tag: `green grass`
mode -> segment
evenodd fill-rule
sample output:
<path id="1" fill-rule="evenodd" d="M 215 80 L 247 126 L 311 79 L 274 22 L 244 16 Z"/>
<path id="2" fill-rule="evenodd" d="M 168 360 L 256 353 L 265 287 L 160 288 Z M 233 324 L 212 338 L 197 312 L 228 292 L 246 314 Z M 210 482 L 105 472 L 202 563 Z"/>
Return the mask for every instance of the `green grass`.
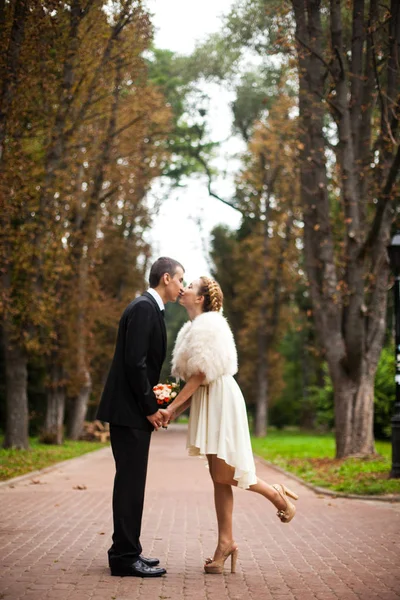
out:
<path id="1" fill-rule="evenodd" d="M 108 445 L 99 442 L 79 441 L 66 441 L 60 446 L 56 446 L 39 443 L 36 438 L 30 438 L 30 444 L 31 446 L 29 450 L 20 450 L 0 448 L 0 481 L 6 480 L 37 470 L 42 469 L 51 465 L 98 449 Z M 0 437 L 0 445 L 3 441 Z"/>
<path id="2" fill-rule="evenodd" d="M 295 474 L 311 484 L 340 492 L 363 495 L 400 494 L 400 479 L 389 479 L 391 464 L 391 443 L 379 441 L 375 443 L 378 455 L 369 459 L 362 458 L 335 459 L 335 441 L 333 435 L 327 434 L 307 434 L 299 432 L 277 431 L 271 431 L 266 438 L 252 438 L 253 451 L 258 455 L 284 469 Z"/>
<path id="3" fill-rule="evenodd" d="M 394 480 L 389 479 L 391 464 L 391 442 L 376 442 L 376 449 L 380 456 L 369 459 L 353 459 L 339 460 L 335 459 L 335 443 L 333 435 L 317 434 L 309 434 L 293 431 L 269 431 L 267 438 L 252 438 L 253 449 L 256 454 L 311 483 L 334 491 L 366 495 L 400 494 L 400 479 Z M 54 446 L 39 443 L 36 438 L 30 438 L 31 448 L 25 451 L 0 449 L 0 482 L 4 480 L 47 467 L 58 462 L 96 450 L 107 445 L 98 442 L 72 441 L 65 441 L 62 446 Z"/>
<path id="4" fill-rule="evenodd" d="M 175 423 L 182 424 L 187 424 L 189 420 L 188 416 L 186 415 L 180 415 L 176 421 L 174 421 Z"/>

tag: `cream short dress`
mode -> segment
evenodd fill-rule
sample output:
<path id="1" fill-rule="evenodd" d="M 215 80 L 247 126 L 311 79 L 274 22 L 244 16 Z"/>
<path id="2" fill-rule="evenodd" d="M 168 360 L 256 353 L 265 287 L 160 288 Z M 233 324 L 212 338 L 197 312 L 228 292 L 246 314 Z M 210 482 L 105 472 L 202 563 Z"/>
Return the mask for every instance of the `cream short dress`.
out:
<path id="1" fill-rule="evenodd" d="M 191 401 L 187 440 L 187 448 L 191 456 L 204 456 L 208 454 L 215 454 L 234 469 L 234 478 L 240 488 L 246 489 L 257 482 L 254 460 L 252 452 L 245 402 L 241 391 L 233 376 L 237 369 L 237 355 L 232 333 L 225 319 L 220 313 L 210 312 L 196 317 L 193 322 L 186 323 L 178 334 L 173 354 L 172 371 L 174 375 L 187 381 L 192 375 L 201 372 L 205 374 L 205 383 L 196 390 Z"/>

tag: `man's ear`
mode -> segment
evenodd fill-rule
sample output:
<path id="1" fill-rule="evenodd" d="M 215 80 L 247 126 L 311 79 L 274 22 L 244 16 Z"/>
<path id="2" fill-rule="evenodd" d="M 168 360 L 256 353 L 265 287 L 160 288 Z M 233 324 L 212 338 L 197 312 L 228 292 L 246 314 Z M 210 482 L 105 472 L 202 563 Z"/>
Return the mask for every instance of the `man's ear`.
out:
<path id="1" fill-rule="evenodd" d="M 171 279 L 171 277 L 169 273 L 164 273 L 163 276 L 163 283 L 167 286 Z"/>

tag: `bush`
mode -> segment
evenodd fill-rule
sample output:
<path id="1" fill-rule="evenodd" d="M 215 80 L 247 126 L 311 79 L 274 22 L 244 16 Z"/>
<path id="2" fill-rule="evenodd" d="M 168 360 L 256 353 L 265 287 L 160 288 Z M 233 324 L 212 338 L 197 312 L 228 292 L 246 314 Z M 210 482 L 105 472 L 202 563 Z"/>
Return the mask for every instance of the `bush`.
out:
<path id="1" fill-rule="evenodd" d="M 383 348 L 378 366 L 375 380 L 374 401 L 374 434 L 377 439 L 386 439 L 391 437 L 391 418 L 393 413 L 393 409 L 395 401 L 395 383 L 394 379 L 395 371 L 395 363 L 394 346 Z"/>
<path id="2" fill-rule="evenodd" d="M 315 407 L 316 418 L 315 425 L 316 423 L 316 428 L 325 431 L 329 431 L 333 429 L 334 425 L 334 393 L 331 379 L 328 373 L 327 365 L 325 364 L 323 369 L 324 373 L 324 386 L 310 386 L 309 391 L 310 403 L 313 403 Z"/>
<path id="3" fill-rule="evenodd" d="M 382 351 L 376 373 L 374 393 L 374 434 L 377 439 L 388 439 L 391 435 L 391 420 L 395 398 L 395 385 L 394 381 L 395 367 L 394 351 L 393 347 L 385 347 Z M 316 426 L 329 431 L 334 427 L 334 399 L 332 383 L 326 367 L 325 366 L 324 387 L 313 386 L 309 387 L 310 401 L 315 404 L 316 416 Z"/>

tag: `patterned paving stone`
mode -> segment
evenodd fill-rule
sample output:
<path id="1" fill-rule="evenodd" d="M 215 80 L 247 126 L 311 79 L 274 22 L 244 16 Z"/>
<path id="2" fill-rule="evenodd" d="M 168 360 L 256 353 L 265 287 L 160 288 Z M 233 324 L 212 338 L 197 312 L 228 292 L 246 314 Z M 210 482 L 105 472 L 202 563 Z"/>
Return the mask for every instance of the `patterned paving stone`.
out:
<path id="1" fill-rule="evenodd" d="M 393 600 L 400 597 L 400 504 L 323 497 L 279 474 L 261 462 L 257 462 L 258 475 L 267 481 L 288 483 L 300 496 L 296 518 L 289 524 L 281 524 L 271 504 L 257 494 L 235 489 L 235 536 L 240 548 L 237 574 L 231 574 L 228 567 L 223 576 L 203 574 L 202 563 L 214 551 L 216 528 L 211 481 L 203 459 L 187 457 L 185 446 L 185 431 L 179 426 L 153 434 L 148 477 L 142 540 L 145 555 L 158 556 L 169 573 L 161 579 L 114 578 L 109 575 L 106 551 L 110 544 L 111 526 L 111 497 L 114 468 L 111 453 L 108 448 L 68 462 L 44 474 L 23 480 L 0 488 L 0 600 L 333 600 Z"/>

